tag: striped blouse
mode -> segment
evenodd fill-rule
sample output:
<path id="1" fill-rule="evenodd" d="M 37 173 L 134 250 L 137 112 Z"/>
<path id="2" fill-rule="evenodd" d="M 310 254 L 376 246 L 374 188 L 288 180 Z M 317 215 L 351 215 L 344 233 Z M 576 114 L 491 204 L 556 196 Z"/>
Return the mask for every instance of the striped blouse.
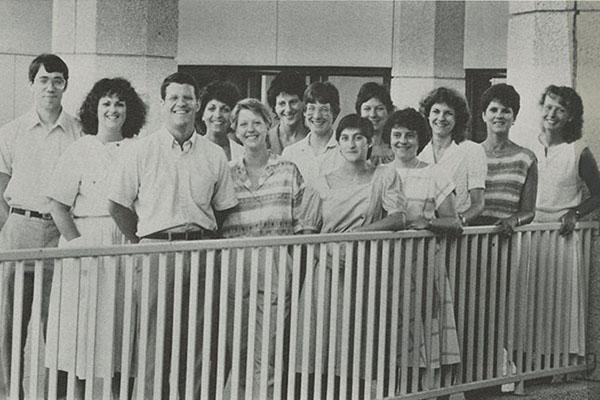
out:
<path id="1" fill-rule="evenodd" d="M 521 195 L 529 169 L 532 164 L 536 162 L 536 157 L 531 151 L 523 147 L 517 146 L 519 148 L 509 154 L 500 157 L 492 156 L 486 152 L 488 169 L 484 193 L 485 201 L 484 209 L 481 215 L 482 217 L 503 218 L 507 218 L 519 211 Z"/>
<path id="2" fill-rule="evenodd" d="M 233 160 L 229 163 L 236 193 L 239 203 L 227 216 L 223 224 L 222 233 L 225 238 L 237 237 L 245 237 L 291 235 L 305 229 L 319 231 L 321 223 L 320 210 L 320 198 L 317 193 L 304 185 L 304 180 L 295 164 L 281 159 L 278 155 L 271 154 L 259 180 L 257 189 L 252 187 L 243 159 Z"/>

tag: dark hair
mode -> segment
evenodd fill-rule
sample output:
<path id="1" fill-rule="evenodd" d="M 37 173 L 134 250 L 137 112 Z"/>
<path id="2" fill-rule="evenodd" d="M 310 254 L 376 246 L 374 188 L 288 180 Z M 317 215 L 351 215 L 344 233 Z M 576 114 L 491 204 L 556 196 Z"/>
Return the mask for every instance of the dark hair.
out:
<path id="1" fill-rule="evenodd" d="M 565 142 L 570 143 L 581 138 L 582 136 L 583 114 L 584 109 L 582 100 L 578 93 L 571 87 L 550 85 L 544 91 L 540 100 L 540 105 L 543 106 L 546 96 L 558 97 L 557 101 L 566 109 L 570 117 L 561 133 L 562 138 Z"/>
<path id="2" fill-rule="evenodd" d="M 207 105 L 211 100 L 217 100 L 229 106 L 232 111 L 237 102 L 241 100 L 242 98 L 239 88 L 236 85 L 229 81 L 214 81 L 211 82 L 200 90 L 200 110 L 198 114 L 201 116 L 204 112 Z"/>
<path id="3" fill-rule="evenodd" d="M 452 89 L 444 87 L 440 87 L 430 92 L 426 97 L 421 100 L 420 105 L 420 111 L 427 119 L 434 104 L 445 104 L 455 110 L 455 126 L 451 133 L 452 138 L 457 144 L 465 140 L 466 137 L 470 119 L 470 112 L 466 101 L 464 97 L 456 91 Z"/>
<path id="4" fill-rule="evenodd" d="M 503 83 L 493 85 L 484 91 L 480 100 L 480 108 L 484 114 L 491 101 L 496 101 L 500 103 L 504 106 L 512 109 L 515 119 L 520 109 L 520 96 L 513 86 Z"/>
<path id="5" fill-rule="evenodd" d="M 368 101 L 372 98 L 376 98 L 382 103 L 383 103 L 389 113 L 393 113 L 393 105 L 389 91 L 386 87 L 382 85 L 375 82 L 367 82 L 361 86 L 357 95 L 355 106 L 356 113 L 360 115 L 361 113 L 361 108 L 362 104 Z"/>
<path id="6" fill-rule="evenodd" d="M 79 116 L 81 120 L 82 128 L 85 133 L 91 135 L 96 135 L 98 130 L 98 116 L 97 111 L 99 102 L 102 97 L 115 95 L 126 104 L 126 118 L 122 128 L 122 137 L 129 138 L 137 135 L 144 124 L 146 119 L 146 106 L 130 83 L 130 82 L 123 78 L 104 78 L 95 83 L 93 87 L 86 97 L 79 110 Z"/>
<path id="7" fill-rule="evenodd" d="M 342 132 L 346 129 L 358 129 L 365 138 L 366 136 L 370 144 L 374 134 L 374 130 L 372 124 L 368 119 L 361 117 L 357 114 L 348 114 L 341 119 L 336 129 L 335 134 L 336 139 L 338 142 Z"/>
<path id="8" fill-rule="evenodd" d="M 330 103 L 335 119 L 340 111 L 339 91 L 331 82 L 314 82 L 308 86 L 304 93 L 303 100 L 305 105 L 318 102 L 324 104 Z"/>
<path id="9" fill-rule="evenodd" d="M 161 99 L 164 100 L 166 93 L 166 89 L 171 83 L 184 84 L 188 84 L 193 86 L 194 92 L 197 99 L 199 98 L 199 90 L 198 85 L 195 79 L 191 75 L 181 72 L 177 72 L 170 75 L 165 78 L 161 85 L 160 90 Z"/>
<path id="10" fill-rule="evenodd" d="M 419 112 L 412 108 L 406 108 L 401 110 L 396 111 L 389 116 L 383 129 L 381 138 L 384 143 L 390 144 L 391 130 L 398 127 L 403 127 L 416 132 L 418 140 L 418 152 L 420 152 L 430 140 L 430 132 L 427 119 Z"/>
<path id="11" fill-rule="evenodd" d="M 33 83 L 41 65 L 43 65 L 47 72 L 57 72 L 61 73 L 66 81 L 68 81 L 69 75 L 68 67 L 64 61 L 58 56 L 54 54 L 45 53 L 38 56 L 30 63 L 29 68 L 28 74 L 30 83 Z"/>
<path id="12" fill-rule="evenodd" d="M 283 71 L 278 74 L 272 82 L 267 92 L 267 99 L 269 104 L 273 111 L 275 110 L 276 101 L 276 97 L 282 93 L 285 93 L 291 95 L 296 95 L 301 101 L 306 88 L 305 79 L 300 74 L 295 71 Z"/>

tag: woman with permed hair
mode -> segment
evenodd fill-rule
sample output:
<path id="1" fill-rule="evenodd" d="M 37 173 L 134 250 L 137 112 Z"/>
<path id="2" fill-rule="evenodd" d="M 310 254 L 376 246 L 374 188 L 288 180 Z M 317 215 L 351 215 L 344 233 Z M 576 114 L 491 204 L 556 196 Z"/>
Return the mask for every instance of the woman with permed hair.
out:
<path id="1" fill-rule="evenodd" d="M 59 247 L 69 248 L 124 244 L 126 240 L 109 214 L 107 195 L 112 173 L 144 124 L 146 116 L 146 106 L 130 83 L 122 78 L 105 78 L 96 83 L 86 97 L 80 109 L 79 114 L 85 135 L 70 146 L 61 156 L 46 190 L 51 203 L 51 214 L 61 234 Z M 85 382 L 91 379 L 99 380 L 98 386 L 115 388 L 111 381 L 121 365 L 122 319 L 120 303 L 124 297 L 124 286 L 114 283 L 124 281 L 118 258 L 97 258 L 81 261 L 81 267 L 66 260 L 55 271 L 52 287 L 49 310 L 46 366 L 76 375 L 77 398 L 81 397 L 85 389 Z M 102 297 L 102 301 L 90 299 L 87 280 L 91 270 L 97 271 L 98 284 L 96 295 Z M 88 375 L 86 353 L 90 339 L 95 341 L 94 371 L 92 376 Z M 96 303 L 96 327 L 88 325 L 88 304 Z M 109 306 L 116 302 L 116 307 Z"/>
<path id="2" fill-rule="evenodd" d="M 570 358 L 583 357 L 585 353 L 585 303 L 584 290 L 582 256 L 578 250 L 579 234 L 574 232 L 575 223 L 600 206 L 600 175 L 596 160 L 582 137 L 583 113 L 583 105 L 582 100 L 575 90 L 569 87 L 550 85 L 545 90 L 540 99 L 541 119 L 541 132 L 532 148 L 538 160 L 538 185 L 535 218 L 535 222 L 561 222 L 559 233 L 568 241 L 575 241 L 575 244 L 564 246 L 575 250 L 565 260 L 572 263 L 571 268 L 573 276 L 570 296 L 564 296 L 572 299 L 570 311 L 569 350 Z M 588 188 L 589 195 L 584 198 L 584 185 Z"/>
<path id="3" fill-rule="evenodd" d="M 444 87 L 440 87 L 430 92 L 420 103 L 420 111 L 428 120 L 431 138 L 419 155 L 419 159 L 429 164 L 436 164 L 440 170 L 449 171 L 456 187 L 456 197 L 455 206 L 463 226 L 467 225 L 482 212 L 484 205 L 484 196 L 485 182 L 487 171 L 485 154 L 479 145 L 469 140 L 465 140 L 470 118 L 470 114 L 465 98 L 454 90 Z"/>
<path id="4" fill-rule="evenodd" d="M 197 115 L 201 117 L 201 121 L 196 121 L 196 130 L 207 137 L 212 142 L 219 145 L 224 151 L 229 161 L 241 158 L 243 154 L 243 147 L 235 139 L 235 137 L 231 131 L 231 113 L 237 102 L 241 99 L 241 94 L 237 86 L 231 82 L 227 81 L 214 81 L 201 89 L 199 98 L 200 100 L 200 109 Z"/>
<path id="5" fill-rule="evenodd" d="M 372 123 L 374 130 L 372 149 L 369 159 L 375 166 L 393 161 L 394 157 L 394 153 L 388 144 L 382 142 L 381 138 L 383 129 L 388 117 L 394 110 L 394 108 L 389 91 L 386 87 L 375 82 L 368 82 L 362 85 L 357 95 L 355 106 L 356 113 L 362 117 L 367 119 Z"/>

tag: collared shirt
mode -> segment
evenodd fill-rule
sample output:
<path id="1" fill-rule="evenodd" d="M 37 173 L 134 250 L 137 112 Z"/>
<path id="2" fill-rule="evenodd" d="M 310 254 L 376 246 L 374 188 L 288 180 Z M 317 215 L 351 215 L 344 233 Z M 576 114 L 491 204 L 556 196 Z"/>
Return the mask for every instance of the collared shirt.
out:
<path id="1" fill-rule="evenodd" d="M 222 232 L 224 237 L 243 237 L 285 235 L 290 235 L 308 229 L 315 231 L 320 229 L 320 197 L 315 191 L 305 187 L 303 179 L 297 167 L 292 162 L 284 160 L 272 153 L 259 178 L 257 187 L 253 187 L 247 172 L 244 160 L 240 159 L 230 162 L 232 176 L 239 204 L 227 216 L 223 224 Z"/>
<path id="2" fill-rule="evenodd" d="M 35 110 L 31 111 L 5 125 L 0 128 L 0 172 L 6 174 L 11 177 L 4 194 L 5 199 L 9 206 L 33 210 L 44 213 L 49 212 L 50 201 L 45 195 L 44 190 L 61 155 L 66 149 L 70 145 L 82 135 L 80 124 L 76 119 L 62 110 L 54 125 L 49 128 L 45 127 Z"/>
<path id="3" fill-rule="evenodd" d="M 441 159 L 435 160 L 431 141 L 426 145 L 418 156 L 419 159 L 440 169 L 445 171 L 450 175 L 455 186 L 455 208 L 460 214 L 470 208 L 471 204 L 469 191 L 475 189 L 485 189 L 485 185 L 487 173 L 487 160 L 484 149 L 478 144 L 468 140 L 457 145 L 453 140 L 450 145 L 444 152 Z"/>
<path id="4" fill-rule="evenodd" d="M 190 224 L 198 225 L 205 229 L 216 230 L 217 226 L 214 212 L 229 209 L 238 204 L 225 154 L 219 146 L 195 132 L 181 147 L 165 127 L 148 136 L 142 138 L 125 150 L 109 191 L 109 199 L 123 206 L 134 209 L 138 217 L 137 237 L 141 237 L 163 230 Z"/>
<path id="5" fill-rule="evenodd" d="M 324 178 L 324 175 L 339 168 L 343 164 L 344 160 L 340 153 L 337 142 L 334 135 L 332 134 L 323 152 L 315 156 L 314 150 L 309 143 L 313 134 L 309 133 L 305 138 L 287 147 L 283 150 L 282 157 L 296 164 L 302 175 L 305 181 L 306 185 L 311 187 L 321 193 L 327 190 L 327 185 Z"/>

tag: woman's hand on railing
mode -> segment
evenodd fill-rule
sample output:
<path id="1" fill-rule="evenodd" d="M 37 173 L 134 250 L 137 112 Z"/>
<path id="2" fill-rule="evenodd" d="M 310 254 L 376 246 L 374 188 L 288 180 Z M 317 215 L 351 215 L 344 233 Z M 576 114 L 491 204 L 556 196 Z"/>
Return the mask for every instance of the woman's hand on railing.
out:
<path id="1" fill-rule="evenodd" d="M 511 236 L 514 231 L 515 228 L 519 225 L 519 221 L 517 217 L 513 215 L 513 216 L 508 217 L 499 219 L 496 223 L 496 225 L 500 226 L 501 230 L 500 231 L 502 235 L 507 236 Z"/>
<path id="2" fill-rule="evenodd" d="M 560 217 L 561 226 L 558 233 L 562 236 L 566 236 L 570 234 L 574 231 L 578 218 L 577 212 L 573 208 Z"/>

